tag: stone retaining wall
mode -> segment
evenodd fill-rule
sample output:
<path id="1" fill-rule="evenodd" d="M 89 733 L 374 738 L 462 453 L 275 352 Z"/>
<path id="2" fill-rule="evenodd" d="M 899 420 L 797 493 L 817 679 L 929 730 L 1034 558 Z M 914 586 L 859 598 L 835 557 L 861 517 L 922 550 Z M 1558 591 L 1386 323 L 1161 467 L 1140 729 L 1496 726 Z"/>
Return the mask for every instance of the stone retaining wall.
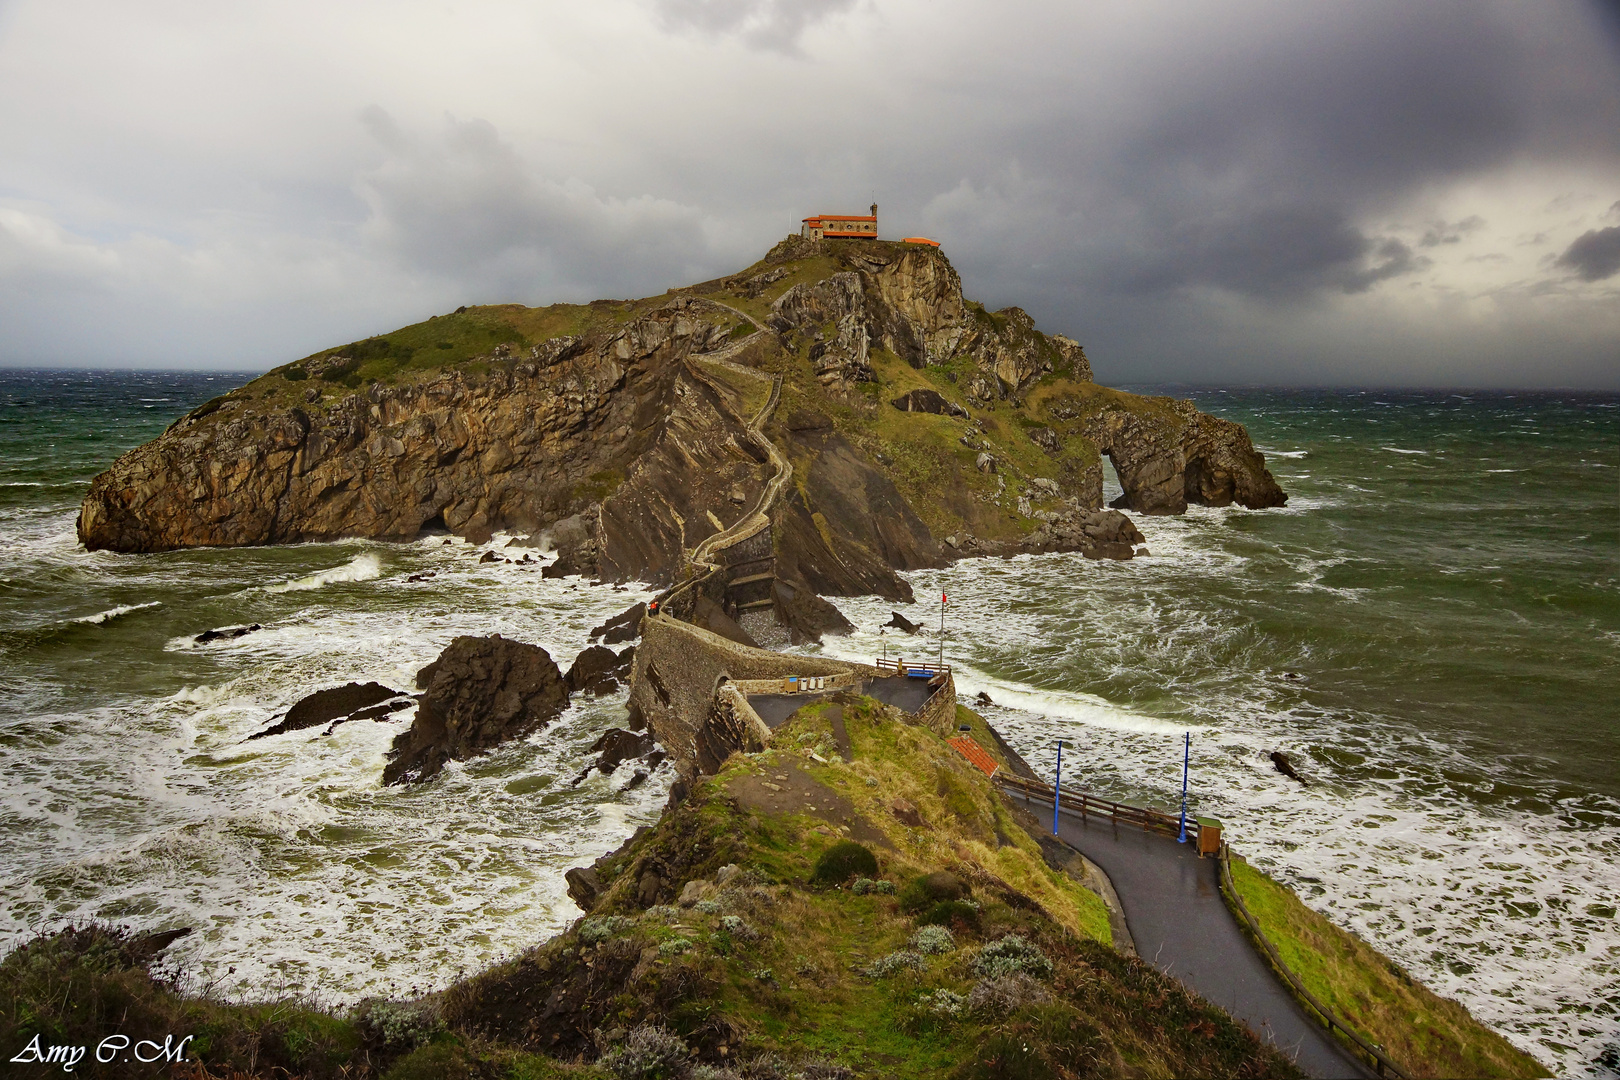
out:
<path id="1" fill-rule="evenodd" d="M 831 676 L 849 686 L 859 678 L 877 676 L 877 668 L 816 657 L 793 656 L 739 645 L 699 627 L 661 613 L 643 620 L 641 643 L 636 650 L 629 705 L 646 718 L 660 744 L 682 767 L 696 764 L 701 756 L 699 734 L 709 722 L 719 688 L 726 683 L 768 683 L 778 690 L 786 676 Z"/>

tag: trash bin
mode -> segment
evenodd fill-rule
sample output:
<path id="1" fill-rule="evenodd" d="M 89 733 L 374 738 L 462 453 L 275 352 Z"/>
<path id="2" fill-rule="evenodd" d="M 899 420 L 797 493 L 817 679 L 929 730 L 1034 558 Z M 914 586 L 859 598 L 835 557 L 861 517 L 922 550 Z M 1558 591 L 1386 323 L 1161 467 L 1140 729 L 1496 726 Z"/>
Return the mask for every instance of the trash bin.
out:
<path id="1" fill-rule="evenodd" d="M 1211 817 L 1198 816 L 1196 820 L 1199 827 L 1198 832 L 1198 853 L 1200 857 L 1211 854 L 1218 854 L 1220 850 L 1223 826 L 1219 820 Z"/>

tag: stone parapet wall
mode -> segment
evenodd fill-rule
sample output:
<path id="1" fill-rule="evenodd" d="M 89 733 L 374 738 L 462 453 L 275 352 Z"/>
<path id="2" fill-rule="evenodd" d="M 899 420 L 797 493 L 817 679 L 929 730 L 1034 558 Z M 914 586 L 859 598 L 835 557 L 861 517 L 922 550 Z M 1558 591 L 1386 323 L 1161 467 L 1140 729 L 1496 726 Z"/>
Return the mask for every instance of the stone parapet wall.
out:
<path id="1" fill-rule="evenodd" d="M 943 736 L 948 737 L 956 734 L 956 714 L 957 698 L 953 675 L 947 673 L 943 683 L 916 714 L 919 724 L 928 728 Z"/>
<path id="2" fill-rule="evenodd" d="M 793 656 L 739 645 L 709 631 L 661 613 L 642 621 L 642 640 L 636 651 L 629 706 L 646 718 L 660 744 L 684 767 L 696 763 L 700 757 L 699 734 L 709 721 L 719 688 L 726 683 L 770 682 L 778 690 L 784 677 L 810 675 L 843 678 L 848 686 L 861 677 L 877 676 L 876 668 L 818 657 Z"/>

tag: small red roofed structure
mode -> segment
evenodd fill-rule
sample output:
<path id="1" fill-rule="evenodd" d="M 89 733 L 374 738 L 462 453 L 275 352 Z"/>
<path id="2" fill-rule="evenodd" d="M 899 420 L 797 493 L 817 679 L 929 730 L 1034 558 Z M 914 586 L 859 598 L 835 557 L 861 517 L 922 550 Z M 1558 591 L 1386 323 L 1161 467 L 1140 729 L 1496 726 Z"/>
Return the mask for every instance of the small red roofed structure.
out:
<path id="1" fill-rule="evenodd" d="M 868 216 L 832 215 L 819 215 L 802 219 L 801 236 L 810 239 L 857 238 L 876 239 L 878 234 L 877 219 L 877 204 L 873 203 Z"/>
<path id="2" fill-rule="evenodd" d="M 965 735 L 947 740 L 948 744 L 958 751 L 970 763 L 989 776 L 993 777 L 1000 767 L 974 739 Z"/>
<path id="3" fill-rule="evenodd" d="M 917 244 L 930 246 L 938 248 L 941 242 L 923 237 L 907 237 L 902 239 L 902 243 Z"/>

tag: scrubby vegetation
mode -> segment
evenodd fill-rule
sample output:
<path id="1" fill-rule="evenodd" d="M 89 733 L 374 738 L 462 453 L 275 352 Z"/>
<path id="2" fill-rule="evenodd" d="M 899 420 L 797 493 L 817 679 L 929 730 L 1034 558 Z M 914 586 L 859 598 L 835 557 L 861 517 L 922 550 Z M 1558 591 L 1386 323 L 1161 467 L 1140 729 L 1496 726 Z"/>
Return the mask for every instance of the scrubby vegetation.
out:
<path id="1" fill-rule="evenodd" d="M 1304 905 L 1291 891 L 1241 860 L 1232 861 L 1232 874 L 1237 891 L 1285 962 L 1315 996 L 1413 1077 L 1529 1077 L 1550 1075 L 1539 1063 L 1475 1020 L 1462 1005 L 1432 993 L 1389 958 Z"/>

